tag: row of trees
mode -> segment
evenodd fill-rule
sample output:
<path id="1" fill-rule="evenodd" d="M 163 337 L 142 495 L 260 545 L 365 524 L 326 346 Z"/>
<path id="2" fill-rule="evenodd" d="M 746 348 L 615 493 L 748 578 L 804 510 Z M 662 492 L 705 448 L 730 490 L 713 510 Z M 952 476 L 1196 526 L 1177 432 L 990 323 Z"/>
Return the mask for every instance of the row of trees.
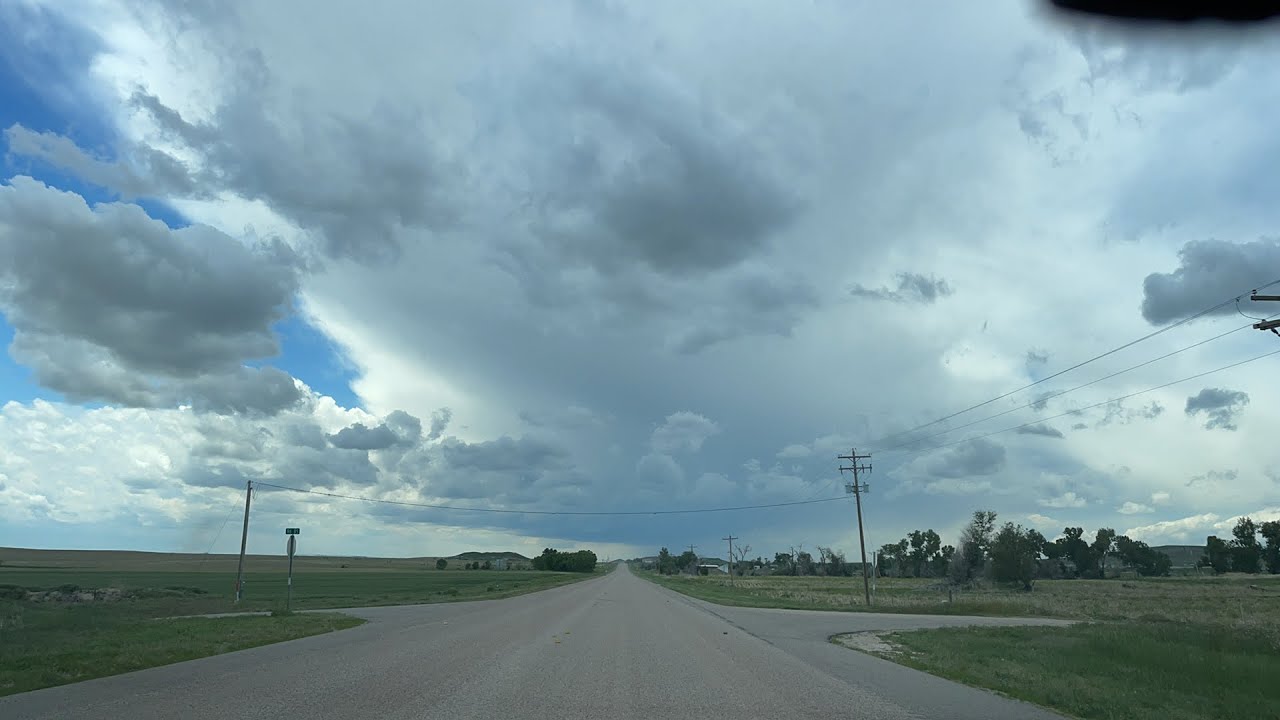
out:
<path id="1" fill-rule="evenodd" d="M 947 575 L 950 582 L 963 585 L 987 576 L 998 582 L 1019 583 L 1030 590 L 1035 579 L 1049 577 L 1104 577 L 1107 558 L 1114 557 L 1143 576 L 1167 575 L 1172 564 L 1168 556 L 1151 548 L 1144 542 L 1131 539 L 1108 528 L 1097 529 L 1091 542 L 1080 527 L 1065 527 L 1061 538 L 1049 542 L 1040 532 L 1007 522 L 997 530 L 995 511 L 976 511 L 961 534 L 960 541 L 947 566 Z"/>
<path id="2" fill-rule="evenodd" d="M 590 573 L 594 571 L 597 563 L 597 556 L 591 550 L 582 550 L 574 552 L 563 552 L 550 548 L 545 548 L 541 555 L 533 558 L 532 565 L 535 570 Z"/>
<path id="3" fill-rule="evenodd" d="M 944 577 L 956 549 L 950 545 L 943 546 L 939 534 L 931 529 L 921 531 L 916 529 L 896 543 L 884 544 L 879 551 L 879 572 L 882 576 L 913 577 Z"/>
<path id="4" fill-rule="evenodd" d="M 1199 566 L 1212 568 L 1217 573 L 1232 571 L 1254 574 L 1264 571 L 1274 574 L 1280 573 L 1280 521 L 1267 521 L 1259 525 L 1247 516 L 1239 519 L 1232 531 L 1233 539 L 1226 542 L 1216 536 L 1209 536 L 1206 543 L 1205 554 L 1199 562 Z M 1259 542 L 1259 534 L 1266 543 Z"/>

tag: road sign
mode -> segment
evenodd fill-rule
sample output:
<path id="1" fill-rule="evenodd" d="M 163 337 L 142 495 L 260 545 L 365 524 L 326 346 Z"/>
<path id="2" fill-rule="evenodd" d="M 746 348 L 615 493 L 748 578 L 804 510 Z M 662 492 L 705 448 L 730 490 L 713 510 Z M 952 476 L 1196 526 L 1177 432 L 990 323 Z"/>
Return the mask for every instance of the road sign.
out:
<path id="1" fill-rule="evenodd" d="M 293 560 L 296 550 L 296 540 L 298 528 L 290 528 L 285 531 L 288 533 L 287 549 L 288 559 L 288 570 L 286 610 L 291 609 L 292 587 L 292 578 Z"/>
<path id="2" fill-rule="evenodd" d="M 300 535 L 300 528 L 285 528 L 285 535 Z"/>

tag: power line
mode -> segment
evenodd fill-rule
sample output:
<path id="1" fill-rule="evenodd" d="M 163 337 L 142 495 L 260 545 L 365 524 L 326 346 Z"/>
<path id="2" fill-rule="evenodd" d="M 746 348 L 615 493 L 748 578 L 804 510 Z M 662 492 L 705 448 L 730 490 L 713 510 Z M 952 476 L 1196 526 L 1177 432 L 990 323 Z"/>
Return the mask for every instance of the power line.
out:
<path id="1" fill-rule="evenodd" d="M 980 408 L 1104 358 L 1176 328 L 1231 304 L 1249 293 L 1242 293 L 1213 306 L 1204 309 L 1175 323 L 1166 326 L 1141 337 L 1023 386 L 1009 391 L 990 399 L 965 408 L 915 427 L 881 437 L 872 444 L 873 445 L 932 426 L 973 410 Z M 1254 291 L 1280 284 L 1280 278 L 1257 287 Z"/>
<path id="2" fill-rule="evenodd" d="M 1222 338 L 1253 326 L 1252 324 L 1242 326 L 1173 351 L 1152 359 L 1095 379 L 1077 386 L 1041 397 L 1029 403 L 1019 406 L 960 425 L 943 430 L 930 435 L 883 448 L 878 449 L 872 452 L 888 452 L 913 445 L 1012 413 L 1047 401 L 1113 378 Z"/>
<path id="3" fill-rule="evenodd" d="M 1241 361 L 1156 386 L 1148 388 L 1087 406 L 1044 418 L 1039 418 L 1033 421 L 951 442 L 931 446 L 926 450 L 934 450 L 953 446 L 1007 432 L 1013 431 L 1048 421 L 1076 414 L 1112 403 L 1117 402 L 1182 383 L 1253 362 L 1273 355 L 1280 354 L 1280 349 Z M 902 449 L 894 452 L 907 452 Z"/>
<path id="4" fill-rule="evenodd" d="M 812 500 L 797 501 L 752 505 L 691 509 L 632 511 L 577 511 L 527 510 L 469 507 L 439 504 L 392 500 L 298 488 L 258 481 L 254 481 L 254 488 L 267 487 L 299 493 L 366 502 L 422 508 L 499 514 L 549 515 L 556 516 L 631 516 L 692 514 L 775 508 L 830 502 L 847 499 L 842 496 Z"/>

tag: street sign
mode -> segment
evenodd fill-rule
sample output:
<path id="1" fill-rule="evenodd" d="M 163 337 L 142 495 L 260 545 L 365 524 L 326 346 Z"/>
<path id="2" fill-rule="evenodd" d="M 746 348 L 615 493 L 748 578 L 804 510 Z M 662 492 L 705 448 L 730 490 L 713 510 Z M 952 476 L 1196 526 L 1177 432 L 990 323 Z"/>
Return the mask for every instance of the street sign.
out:
<path id="1" fill-rule="evenodd" d="M 300 535 L 300 528 L 285 528 L 285 535 Z"/>
<path id="2" fill-rule="evenodd" d="M 286 610 L 291 610 L 292 588 L 292 580 L 293 560 L 296 550 L 296 538 L 298 534 L 298 528 L 289 528 L 285 530 L 288 535 L 287 547 L 288 561 L 288 570 L 287 591 Z"/>

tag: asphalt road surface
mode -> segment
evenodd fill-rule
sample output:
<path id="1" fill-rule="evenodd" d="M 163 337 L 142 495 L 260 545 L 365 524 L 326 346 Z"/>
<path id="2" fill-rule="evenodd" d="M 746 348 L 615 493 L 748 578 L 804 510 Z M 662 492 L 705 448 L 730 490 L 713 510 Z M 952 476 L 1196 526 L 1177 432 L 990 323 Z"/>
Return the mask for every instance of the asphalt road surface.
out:
<path id="1" fill-rule="evenodd" d="M 971 624 L 1052 623 L 1048 621 L 730 608 L 697 601 L 639 579 L 624 567 L 601 578 L 504 600 L 349 610 L 371 621 L 358 628 L 111 677 L 0 698 L 0 718 L 92 719 L 313 718 L 320 719 L 499 718 L 506 720 L 561 718 L 661 720 L 667 718 L 944 718 L 948 719 L 1059 718 L 1035 707 L 937 678 L 828 642 L 832 634 L 866 630 Z"/>

